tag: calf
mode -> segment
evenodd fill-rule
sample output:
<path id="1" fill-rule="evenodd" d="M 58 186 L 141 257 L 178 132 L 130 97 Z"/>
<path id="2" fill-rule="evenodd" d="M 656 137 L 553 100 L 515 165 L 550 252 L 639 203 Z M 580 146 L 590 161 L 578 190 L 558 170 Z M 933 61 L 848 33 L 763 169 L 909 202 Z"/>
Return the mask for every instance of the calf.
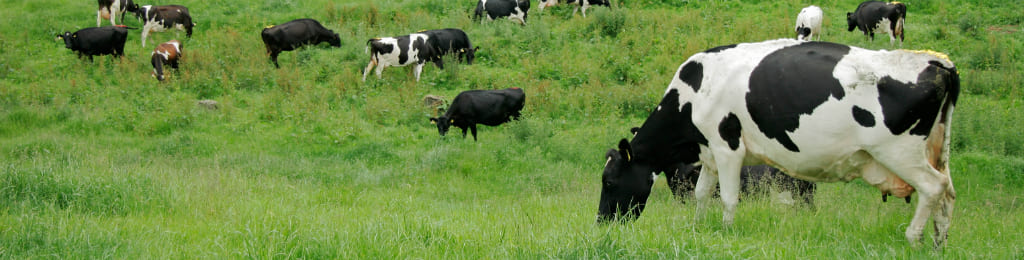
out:
<path id="1" fill-rule="evenodd" d="M 500 90 L 472 90 L 462 92 L 455 97 L 444 114 L 437 118 L 430 118 L 430 122 L 436 125 L 441 136 L 445 135 L 452 125 L 461 128 L 464 139 L 468 130 L 471 130 L 475 142 L 477 138 L 477 131 L 476 124 L 482 124 L 490 126 L 497 126 L 513 119 L 518 120 L 525 101 L 525 95 L 523 90 L 519 88 L 511 88 Z"/>
<path id="2" fill-rule="evenodd" d="M 316 45 L 323 42 L 327 42 L 334 47 L 341 47 L 339 35 L 321 25 L 318 21 L 311 19 L 296 19 L 280 25 L 265 27 L 261 33 L 261 37 L 275 67 L 279 68 L 278 59 L 278 55 L 284 51 L 291 51 L 299 48 L 305 45 Z"/>
<path id="3" fill-rule="evenodd" d="M 188 8 L 180 5 L 174 5 L 158 6 L 146 5 L 137 9 L 134 13 L 138 18 L 143 20 L 143 30 L 141 35 L 142 41 L 142 46 L 145 47 L 147 35 L 152 32 L 162 32 L 172 28 L 177 30 L 186 32 L 186 37 L 190 38 L 192 34 L 195 24 L 190 16 Z"/>
<path id="4" fill-rule="evenodd" d="M 610 7 L 610 2 L 607 0 L 567 0 L 567 4 L 576 5 L 573 12 L 573 15 L 582 8 L 582 13 L 583 17 L 586 17 L 586 11 L 590 6 L 595 5 Z M 558 2 L 558 0 L 539 0 L 540 5 L 539 8 L 542 12 L 544 8 L 556 5 Z"/>
<path id="5" fill-rule="evenodd" d="M 480 48 L 474 48 L 465 32 L 459 29 L 451 28 L 443 29 L 421 31 L 420 33 L 426 34 L 432 41 L 438 51 L 438 55 L 442 56 L 450 54 L 454 54 L 460 62 L 465 58 L 467 63 L 471 65 L 475 57 L 475 52 Z"/>
<path id="6" fill-rule="evenodd" d="M 890 38 L 890 44 L 894 44 L 898 35 L 901 47 L 904 39 L 904 24 L 907 11 L 906 5 L 898 2 L 891 2 L 867 1 L 860 4 L 854 12 L 847 12 L 848 32 L 858 28 L 872 41 L 875 33 L 887 33 Z"/>
<path id="7" fill-rule="evenodd" d="M 169 65 L 171 68 L 178 69 L 178 62 L 182 54 L 182 44 L 177 40 L 172 40 L 158 45 L 151 55 L 151 63 L 154 68 L 152 75 L 162 82 L 165 78 L 163 71 L 163 65 Z"/>
<path id="8" fill-rule="evenodd" d="M 797 35 L 796 38 L 799 40 L 810 40 L 816 36 L 819 41 L 820 39 L 820 34 L 822 30 L 823 12 L 819 7 L 812 5 L 802 9 L 796 20 L 795 30 Z"/>
<path id="9" fill-rule="evenodd" d="M 90 61 L 94 61 L 92 56 L 110 54 L 117 58 L 124 54 L 124 47 L 127 37 L 127 31 L 128 27 L 122 26 L 106 26 L 104 27 L 97 27 L 81 29 L 73 33 L 67 31 L 62 34 L 57 35 L 58 39 L 62 39 L 66 47 L 77 53 L 80 59 L 84 54 Z"/>
<path id="10" fill-rule="evenodd" d="M 368 45 L 366 51 L 371 54 L 370 62 L 364 70 L 362 81 L 365 81 L 368 73 L 375 65 L 378 79 L 382 78 L 382 72 L 384 68 L 391 66 L 400 67 L 415 64 L 414 71 L 415 77 L 418 82 L 424 65 L 428 62 L 433 62 L 438 68 L 443 69 L 443 62 L 441 58 L 440 51 L 436 46 L 434 41 L 429 35 L 421 33 L 415 33 L 413 34 L 394 37 L 374 38 L 367 41 Z"/>
<path id="11" fill-rule="evenodd" d="M 720 185 L 723 204 L 723 225 L 733 222 L 741 184 L 741 166 L 767 164 L 799 179 L 824 182 L 850 181 L 858 178 L 875 187 L 883 194 L 904 198 L 918 192 L 918 204 L 904 235 L 913 245 L 919 241 L 930 216 L 934 220 L 933 242 L 936 248 L 945 246 L 956 196 L 949 168 L 952 114 L 960 91 L 959 73 L 946 55 L 930 51 L 887 50 L 869 50 L 833 43 L 781 39 L 716 47 L 693 55 L 679 66 L 660 103 L 651 113 L 632 140 L 621 139 L 617 149 L 608 150 L 602 180 L 599 221 L 635 219 L 642 213 L 653 182 L 653 173 L 682 163 L 703 165 L 694 192 L 698 202 L 698 213 L 702 213 L 716 184 Z"/>
<path id="12" fill-rule="evenodd" d="M 479 20 L 485 16 L 490 20 L 503 17 L 508 17 L 508 19 L 515 20 L 525 26 L 529 8 L 530 8 L 530 0 L 479 0 L 478 4 L 474 12 L 474 19 Z"/>
<path id="13" fill-rule="evenodd" d="M 123 22 L 124 13 L 129 12 L 133 13 L 140 7 L 131 0 L 98 0 L 97 23 L 97 27 L 101 26 L 101 18 L 109 20 L 112 25 L 116 25 L 116 16 L 120 13 Z"/>

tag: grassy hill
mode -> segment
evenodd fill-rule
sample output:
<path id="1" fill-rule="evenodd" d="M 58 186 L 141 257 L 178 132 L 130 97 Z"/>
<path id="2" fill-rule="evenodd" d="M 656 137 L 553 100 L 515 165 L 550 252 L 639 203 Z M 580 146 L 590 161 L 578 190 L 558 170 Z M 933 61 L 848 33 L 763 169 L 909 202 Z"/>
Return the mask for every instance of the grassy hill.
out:
<path id="1" fill-rule="evenodd" d="M 767 198 L 744 199 L 732 227 L 722 227 L 718 207 L 702 219 L 695 219 L 695 202 L 679 203 L 659 179 L 644 214 L 637 222 L 621 225 L 594 225 L 603 155 L 655 106 L 676 69 L 689 55 L 715 46 L 793 36 L 793 19 L 809 1 L 615 1 L 614 8 L 592 7 L 585 19 L 564 5 L 531 12 L 526 27 L 504 20 L 481 23 L 469 19 L 475 3 L 469 0 L 341 1 L 161 1 L 154 3 L 187 5 L 198 25 L 191 40 L 176 32 L 155 33 L 142 49 L 138 30 L 130 30 L 124 58 L 97 57 L 93 63 L 76 58 L 54 35 L 95 25 L 95 1 L 11 0 L 0 2 L 0 258 L 310 258 L 315 259 L 480 258 L 935 258 L 1021 259 L 1024 255 L 1024 194 L 1024 83 L 1023 3 L 1016 1 L 908 1 L 905 49 L 931 49 L 949 54 L 961 73 L 963 92 L 954 118 L 952 168 L 958 196 L 948 247 L 941 253 L 908 244 L 902 236 L 913 212 L 913 204 L 880 201 L 877 190 L 861 181 L 818 185 L 817 210 L 796 209 Z M 388 68 L 380 81 L 371 75 L 362 83 L 361 72 L 370 59 L 364 48 L 367 39 L 446 27 L 462 28 L 480 48 L 474 65 L 426 66 L 421 81 L 416 83 L 409 68 Z M 454 133 L 442 139 L 428 120 L 434 113 L 420 101 L 427 93 L 451 97 L 464 90 L 521 87 L 528 93 L 523 120 L 498 127 L 481 127 L 478 143 Z M 279 70 L 269 60 L 258 34 L 263 27 L 298 18 L 314 18 L 341 35 L 342 47 L 317 46 L 281 54 Z M 845 16 L 859 0 L 814 1 L 826 15 L 823 39 L 872 49 L 894 49 L 883 35 L 871 43 L 859 32 L 846 32 Z M 149 54 L 155 44 L 172 39 L 184 40 L 182 69 L 162 84 L 150 76 Z M 205 98 L 219 102 L 216 110 L 196 105 Z M 130 15 L 126 24 L 141 27 Z"/>

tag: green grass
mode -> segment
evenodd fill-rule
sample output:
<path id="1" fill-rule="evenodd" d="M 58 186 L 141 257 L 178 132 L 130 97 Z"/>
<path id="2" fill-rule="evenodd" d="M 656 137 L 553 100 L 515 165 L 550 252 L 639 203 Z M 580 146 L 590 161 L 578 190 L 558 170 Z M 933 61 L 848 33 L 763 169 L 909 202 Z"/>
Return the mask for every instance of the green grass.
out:
<path id="1" fill-rule="evenodd" d="M 621 225 L 595 225 L 603 153 L 643 121 L 658 101 L 678 65 L 695 52 L 719 45 L 792 36 L 792 21 L 806 1 L 617 1 L 613 8 L 594 7 L 585 19 L 563 5 L 531 13 L 528 27 L 501 20 L 482 24 L 469 19 L 473 5 L 441 0 L 401 1 L 280 1 L 226 2 L 185 0 L 199 25 L 192 39 L 185 39 L 182 69 L 163 84 L 150 77 L 148 58 L 153 44 L 175 38 L 175 32 L 156 33 L 142 49 L 138 30 L 131 31 L 124 58 L 97 57 L 93 63 L 81 60 L 53 39 L 55 34 L 95 25 L 93 1 L 15 0 L 0 4 L 0 259 L 65 258 L 186 258 L 429 259 L 554 258 L 895 258 L 1018 259 L 1024 257 L 1024 224 L 1024 139 L 1018 137 L 1024 126 L 1022 79 L 1024 43 L 1020 2 L 909 0 L 906 49 L 933 49 L 949 54 L 961 73 L 963 92 L 955 114 L 952 167 L 958 198 L 948 245 L 943 252 L 909 245 L 902 236 L 914 208 L 900 201 L 881 202 L 877 190 L 860 181 L 819 185 L 816 210 L 796 209 L 765 199 L 744 199 L 731 228 L 720 225 L 720 206 L 713 206 L 705 218 L 697 220 L 694 202 L 678 203 L 662 181 L 657 182 L 645 214 L 635 222 Z M 366 39 L 445 27 L 463 28 L 480 49 L 475 65 L 453 65 L 443 71 L 429 65 L 417 84 L 408 68 L 388 68 L 381 81 L 370 75 L 365 83 L 359 80 L 369 58 L 364 52 Z M 426 93 L 452 97 L 463 90 L 523 87 L 528 95 L 523 120 L 498 127 L 481 126 L 478 143 L 461 137 L 457 131 L 442 139 L 427 119 L 434 115 L 419 101 Z M 318 46 L 281 54 L 281 69 L 273 69 L 257 33 L 264 26 L 304 17 L 315 18 L 342 36 L 342 48 Z M 852 11 L 859 0 L 814 2 L 826 11 L 824 39 L 874 49 L 892 49 L 885 36 L 869 43 L 860 32 L 845 32 L 845 12 Z M 204 98 L 218 101 L 219 110 L 208 110 L 195 104 Z"/>

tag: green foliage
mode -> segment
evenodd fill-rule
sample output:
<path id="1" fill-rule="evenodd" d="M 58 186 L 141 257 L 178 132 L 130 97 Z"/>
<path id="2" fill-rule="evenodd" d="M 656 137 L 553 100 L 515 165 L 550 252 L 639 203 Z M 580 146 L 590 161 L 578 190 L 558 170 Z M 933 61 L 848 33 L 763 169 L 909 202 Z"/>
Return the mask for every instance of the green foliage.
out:
<path id="1" fill-rule="evenodd" d="M 952 171 L 959 197 L 949 246 L 942 253 L 907 245 L 902 235 L 915 205 L 879 202 L 877 190 L 862 182 L 819 185 L 818 210 L 794 209 L 767 198 L 743 198 L 734 227 L 723 227 L 719 220 L 720 206 L 713 204 L 704 218 L 696 218 L 695 202 L 679 203 L 658 180 L 643 218 L 623 225 L 594 225 L 603 154 L 649 115 L 681 62 L 692 54 L 715 46 L 791 36 L 793 18 L 806 1 L 613 1 L 611 8 L 593 6 L 585 19 L 565 4 L 530 13 L 526 27 L 503 19 L 479 22 L 470 19 L 474 4 L 440 0 L 408 1 L 184 1 L 199 23 L 191 40 L 176 32 L 151 33 L 149 46 L 142 49 L 138 30 L 130 30 L 124 58 L 98 57 L 92 62 L 80 59 L 53 38 L 58 33 L 94 26 L 94 1 L 14 0 L 0 4 L 0 47 L 0 258 L 126 258 L 130 259 L 223 258 L 393 259 L 398 258 L 674 258 L 927 258 L 1020 259 L 1024 251 L 1019 220 L 1024 211 L 1024 142 L 1017 134 L 1024 128 L 1022 2 L 914 0 L 908 3 L 907 40 L 902 47 L 890 45 L 884 37 L 870 43 L 860 32 L 846 32 L 845 14 L 861 1 L 843 0 L 819 2 L 826 15 L 824 39 L 872 49 L 931 49 L 949 54 L 961 73 L 962 93 L 954 118 Z M 473 65 L 459 64 L 447 56 L 444 71 L 428 64 L 417 83 L 409 67 L 387 68 L 381 80 L 371 73 L 363 83 L 367 39 L 448 27 L 464 29 L 480 50 Z M 522 119 L 498 127 L 479 126 L 479 142 L 462 136 L 458 128 L 442 138 L 428 121 L 435 111 L 421 104 L 424 94 L 452 97 L 466 89 L 523 88 L 528 96 Z M 316 19 L 341 36 L 342 47 L 312 46 L 281 54 L 279 70 L 268 59 L 258 33 L 265 26 L 307 17 Z M 183 66 L 162 84 L 151 77 L 148 59 L 153 44 L 172 39 L 184 40 Z M 219 102 L 215 110 L 196 104 L 205 98 Z M 142 25 L 130 16 L 123 22 L 136 28 Z"/>

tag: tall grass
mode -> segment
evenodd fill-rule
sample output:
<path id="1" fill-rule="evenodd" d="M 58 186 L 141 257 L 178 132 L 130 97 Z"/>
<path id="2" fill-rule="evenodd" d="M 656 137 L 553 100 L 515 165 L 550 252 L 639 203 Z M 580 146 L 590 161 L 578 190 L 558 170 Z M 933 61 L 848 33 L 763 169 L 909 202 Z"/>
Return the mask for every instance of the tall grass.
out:
<path id="1" fill-rule="evenodd" d="M 744 198 L 733 227 L 722 227 L 718 208 L 699 220 L 693 202 L 673 199 L 662 181 L 657 182 L 646 212 L 637 222 L 620 225 L 594 225 L 603 153 L 648 116 L 678 65 L 691 54 L 719 45 L 792 36 L 792 22 L 804 1 L 620 1 L 611 8 L 594 7 L 585 19 L 563 5 L 531 13 L 527 27 L 502 20 L 480 23 L 469 18 L 474 5 L 442 1 L 267 1 L 245 2 L 185 1 L 199 25 L 192 39 L 185 39 L 182 68 L 163 84 L 150 77 L 149 47 L 142 49 L 137 30 L 131 30 L 124 58 L 97 57 L 94 62 L 82 61 L 53 39 L 56 33 L 94 26 L 93 2 L 0 1 L 0 77 L 0 258 L 574 258 L 975 258 L 1018 259 L 1024 256 L 1021 216 L 1024 212 L 1024 139 L 1016 137 L 1024 125 L 1021 110 L 1022 55 L 1020 2 L 909 1 L 906 49 L 934 49 L 949 54 L 961 73 L 963 93 L 955 115 L 952 164 L 958 199 L 949 245 L 943 252 L 908 245 L 902 237 L 914 205 L 880 201 L 877 190 L 862 182 L 819 185 L 817 210 L 793 208 L 769 198 Z M 381 80 L 372 75 L 362 83 L 366 39 L 445 27 L 463 28 L 480 49 L 473 65 L 448 65 L 445 71 L 429 65 L 416 83 L 409 68 L 387 68 Z M 477 143 L 456 131 L 442 138 L 427 120 L 434 112 L 419 101 L 426 93 L 452 97 L 464 90 L 521 87 L 528 93 L 523 120 L 496 127 L 481 126 Z M 343 47 L 313 46 L 280 55 L 281 69 L 273 68 L 257 34 L 262 27 L 304 17 L 314 18 L 341 35 Z M 892 49 L 884 36 L 870 43 L 860 32 L 845 32 L 845 15 L 858 0 L 815 1 L 826 13 L 824 39 L 874 49 Z M 185 37 L 183 33 L 166 32 L 150 35 L 152 43 Z M 196 105 L 203 98 L 219 102 L 216 111 Z M 128 17 L 128 26 L 141 25 Z"/>

